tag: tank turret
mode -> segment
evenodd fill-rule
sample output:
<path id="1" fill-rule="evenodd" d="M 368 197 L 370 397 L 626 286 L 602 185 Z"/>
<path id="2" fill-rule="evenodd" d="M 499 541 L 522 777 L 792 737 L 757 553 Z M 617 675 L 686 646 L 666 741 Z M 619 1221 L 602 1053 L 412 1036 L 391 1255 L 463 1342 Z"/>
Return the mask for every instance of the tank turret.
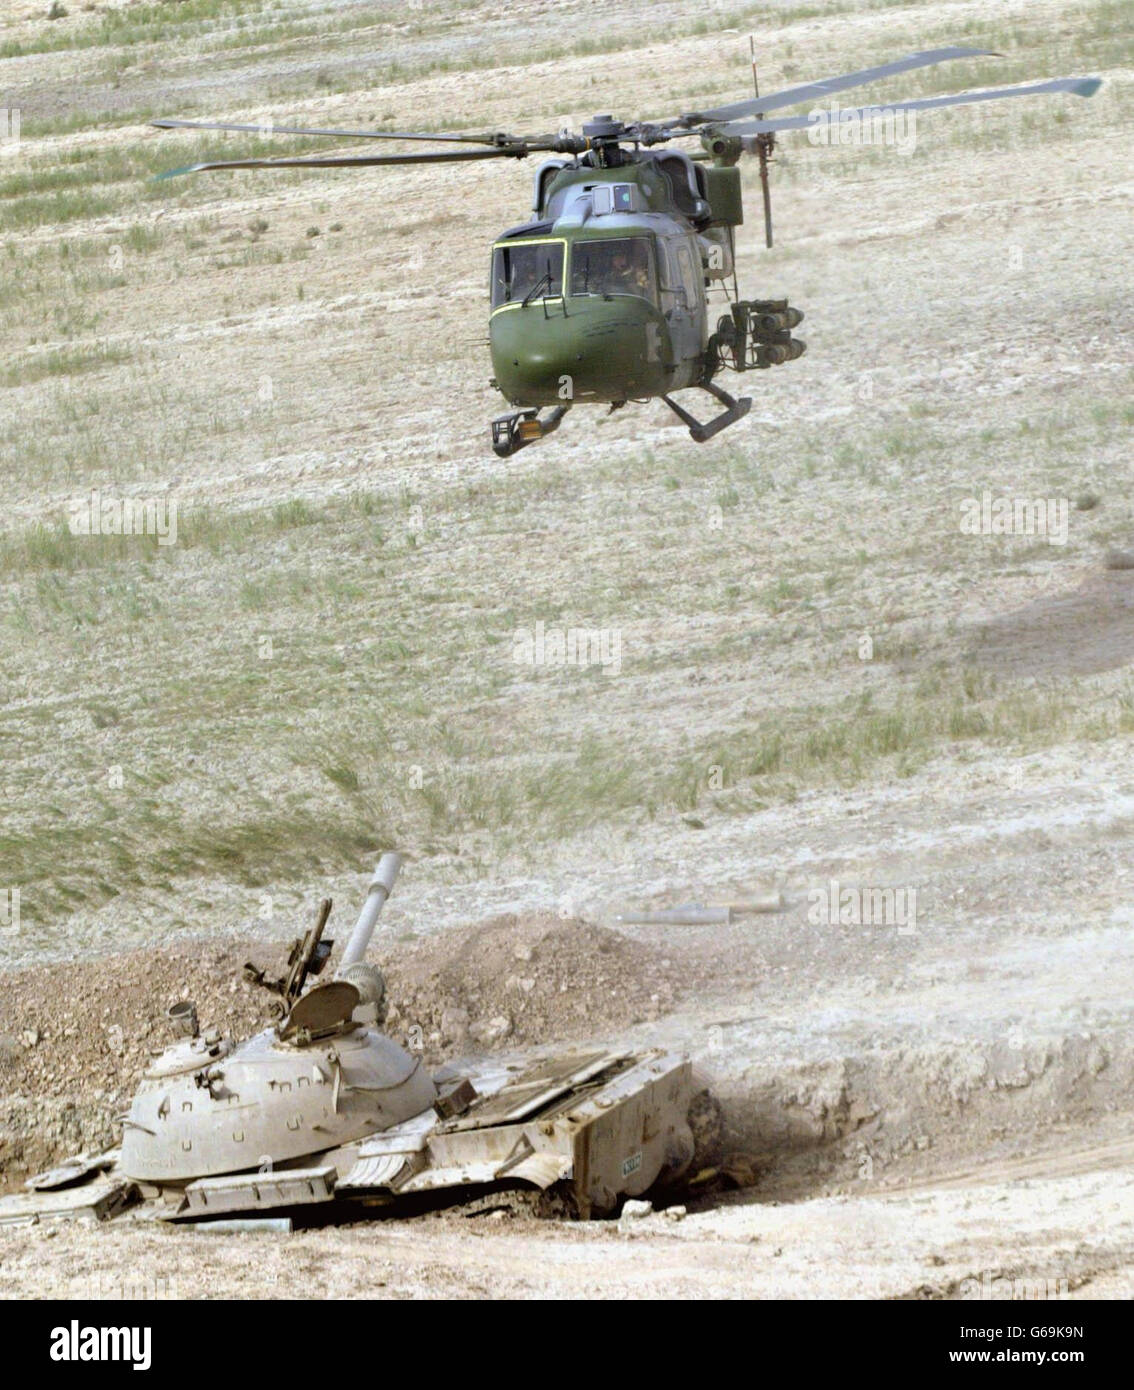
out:
<path id="1" fill-rule="evenodd" d="M 386 854 L 378 864 L 362 912 L 344 950 L 335 979 L 306 988 L 309 977 L 321 975 L 335 944 L 323 937 L 333 904 L 324 899 L 313 927 L 291 947 L 286 973 L 276 979 L 249 963 L 245 977 L 279 997 L 275 1025 L 238 1044 L 213 1028 L 200 1032 L 192 1010 L 191 1033 L 157 1058 L 146 1071 L 124 1123 L 121 1168 L 128 1178 L 156 1184 L 180 1184 L 203 1178 L 286 1165 L 354 1142 L 431 1108 L 438 1091 L 420 1060 L 371 1028 L 384 1016 L 385 987 L 380 971 L 363 960 L 375 925 L 400 869 L 400 855 Z M 188 1010 L 180 1009 L 176 1026 L 189 1031 Z"/>

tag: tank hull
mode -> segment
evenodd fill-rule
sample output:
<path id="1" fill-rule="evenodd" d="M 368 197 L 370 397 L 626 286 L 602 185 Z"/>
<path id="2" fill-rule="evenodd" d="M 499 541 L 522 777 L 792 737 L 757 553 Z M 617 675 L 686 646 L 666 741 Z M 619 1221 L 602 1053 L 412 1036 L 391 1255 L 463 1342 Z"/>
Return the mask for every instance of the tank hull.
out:
<path id="1" fill-rule="evenodd" d="M 435 1098 L 400 1121 L 316 1152 L 285 1158 L 278 1151 L 257 1170 L 242 1169 L 192 1178 L 161 1173 L 137 1146 L 73 1169 L 75 1179 L 0 1202 L 0 1222 L 80 1215 L 110 1218 L 142 1202 L 164 1219 L 186 1221 L 291 1215 L 319 1207 L 318 1217 L 400 1214 L 509 1189 L 534 1195 L 554 1193 L 559 1207 L 584 1218 L 609 1214 L 623 1199 L 674 1186 L 704 1166 L 706 1155 L 698 1152 L 689 1118 L 700 1093 L 688 1058 L 651 1050 L 635 1054 L 601 1052 L 552 1054 L 526 1063 L 479 1062 L 429 1078 L 418 1065 L 401 1085 L 427 1082 Z M 64 1166 L 40 1177 L 50 1184 Z"/>

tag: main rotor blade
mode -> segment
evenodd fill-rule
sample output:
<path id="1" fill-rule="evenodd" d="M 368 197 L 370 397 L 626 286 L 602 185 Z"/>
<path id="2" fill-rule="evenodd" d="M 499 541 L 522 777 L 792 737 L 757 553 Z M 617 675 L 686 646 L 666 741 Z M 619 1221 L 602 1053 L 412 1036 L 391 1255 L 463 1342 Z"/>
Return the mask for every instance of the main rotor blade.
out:
<path id="1" fill-rule="evenodd" d="M 268 122 L 256 124 L 242 123 L 189 121 L 164 118 L 148 122 L 151 126 L 164 129 L 214 130 L 257 134 L 262 135 L 324 136 L 357 139 L 379 139 L 434 142 L 439 143 L 454 142 L 493 146 L 520 143 L 524 139 L 501 132 L 478 134 L 401 132 L 323 128 L 307 128 L 284 126 Z"/>
<path id="2" fill-rule="evenodd" d="M 680 119 L 687 124 L 734 120 L 747 116 L 757 116 L 768 111 L 807 101 L 816 101 L 828 95 L 903 72 L 960 58 L 987 56 L 1003 56 L 991 51 L 964 47 L 948 47 L 915 53 L 889 63 L 791 88 L 782 91 L 705 111 L 688 114 Z"/>
<path id="3" fill-rule="evenodd" d="M 183 174 L 218 169 L 309 167 L 318 168 L 444 163 L 499 158 L 525 158 L 529 150 L 523 147 L 478 150 L 428 152 L 419 154 L 313 156 L 255 158 L 202 162 L 169 170 L 157 175 L 159 181 Z"/>
<path id="4" fill-rule="evenodd" d="M 832 117 L 826 112 L 815 112 L 808 115 L 739 122 L 725 126 L 722 133 L 744 136 L 812 126 L 837 125 L 843 120 L 858 118 L 877 112 L 918 111 L 947 106 L 1045 93 L 1068 92 L 1084 97 L 1091 97 L 1102 83 L 1098 78 L 1055 79 L 1054 80 L 1022 87 L 989 90 L 900 102 L 888 102 L 866 107 L 841 109 Z"/>

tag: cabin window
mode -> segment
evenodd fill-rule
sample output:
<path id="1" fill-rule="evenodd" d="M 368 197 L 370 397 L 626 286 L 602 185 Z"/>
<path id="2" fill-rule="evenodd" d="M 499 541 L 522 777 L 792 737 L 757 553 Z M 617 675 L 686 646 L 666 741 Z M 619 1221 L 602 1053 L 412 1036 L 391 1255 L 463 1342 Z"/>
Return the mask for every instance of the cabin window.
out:
<path id="1" fill-rule="evenodd" d="M 562 297 L 564 247 L 561 242 L 516 242 L 494 247 L 492 281 L 492 307 L 496 308 L 512 303 L 521 303 L 530 295 L 533 299 Z"/>
<path id="2" fill-rule="evenodd" d="M 697 306 L 700 286 L 704 281 L 695 267 L 693 253 L 687 241 L 682 240 L 677 244 L 675 254 L 680 283 L 685 295 L 686 307 L 691 310 Z"/>
<path id="3" fill-rule="evenodd" d="M 633 295 L 651 300 L 655 297 L 655 280 L 649 237 L 627 237 L 575 242 L 572 252 L 571 291 L 572 296 L 597 295 Z"/>

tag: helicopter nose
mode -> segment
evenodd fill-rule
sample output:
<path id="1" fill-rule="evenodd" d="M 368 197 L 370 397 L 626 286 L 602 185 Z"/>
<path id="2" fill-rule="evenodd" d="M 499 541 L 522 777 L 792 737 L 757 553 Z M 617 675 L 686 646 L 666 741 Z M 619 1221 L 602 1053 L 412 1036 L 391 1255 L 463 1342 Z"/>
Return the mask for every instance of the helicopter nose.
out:
<path id="1" fill-rule="evenodd" d="M 572 400 L 608 402 L 657 394 L 668 388 L 671 358 L 668 329 L 662 316 L 648 301 L 631 296 L 587 296 L 505 309 L 496 313 L 490 323 L 490 344 L 496 382 L 507 399 L 516 406 L 545 406 Z"/>

